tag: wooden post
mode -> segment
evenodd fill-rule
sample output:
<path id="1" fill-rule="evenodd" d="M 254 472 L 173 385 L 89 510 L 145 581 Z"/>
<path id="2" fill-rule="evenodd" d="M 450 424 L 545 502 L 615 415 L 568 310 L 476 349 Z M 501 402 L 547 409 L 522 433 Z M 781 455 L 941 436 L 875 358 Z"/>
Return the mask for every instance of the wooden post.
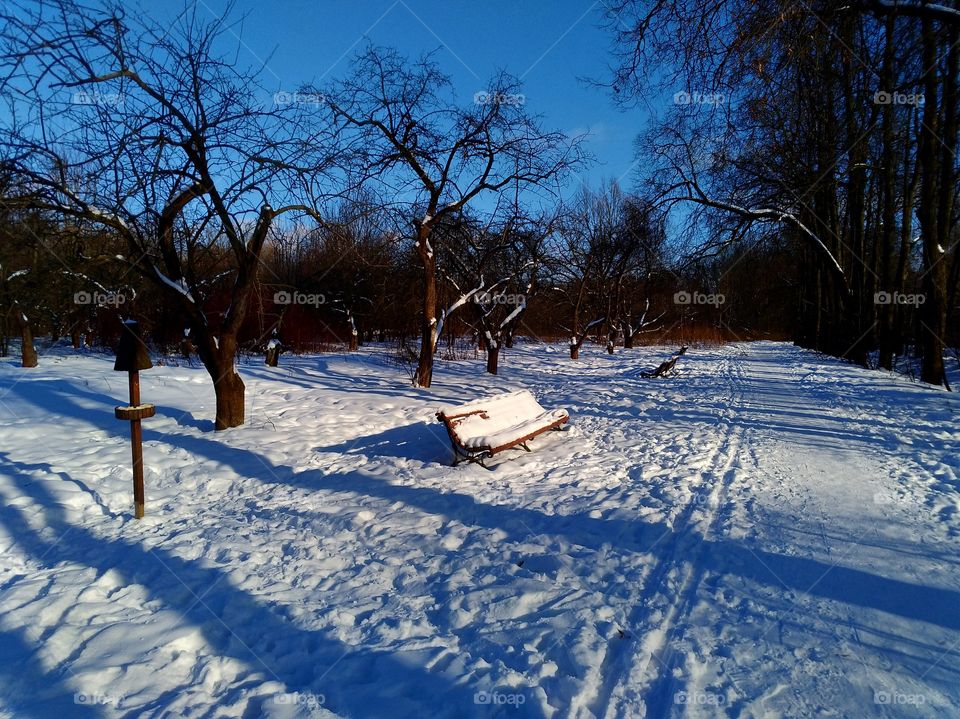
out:
<path id="1" fill-rule="evenodd" d="M 131 440 L 135 518 L 143 518 L 145 511 L 145 496 L 143 472 L 142 437 L 141 420 L 155 415 L 155 406 L 151 404 L 141 404 L 140 393 L 139 370 L 153 367 L 146 349 L 138 334 L 136 322 L 124 322 L 125 330 L 121 337 L 114 370 L 128 372 L 129 392 L 129 405 L 125 407 L 115 407 L 115 418 L 131 421 Z"/>
<path id="2" fill-rule="evenodd" d="M 144 492 L 141 419 L 131 419 L 131 436 L 134 490 L 135 517 L 139 519 L 144 516 L 145 503 Z M 131 370 L 129 376 L 130 406 L 140 406 L 139 370 Z"/>

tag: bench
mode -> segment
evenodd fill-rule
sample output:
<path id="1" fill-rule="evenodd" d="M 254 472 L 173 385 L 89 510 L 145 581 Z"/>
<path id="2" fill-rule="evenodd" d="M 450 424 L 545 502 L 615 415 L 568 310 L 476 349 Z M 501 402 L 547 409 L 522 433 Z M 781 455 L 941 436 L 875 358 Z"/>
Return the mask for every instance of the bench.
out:
<path id="1" fill-rule="evenodd" d="M 570 418 L 565 409 L 546 410 L 539 404 L 531 392 L 523 390 L 477 400 L 463 405 L 442 408 L 435 416 L 446 427 L 454 452 L 454 467 L 461 461 L 477 462 L 485 467 L 483 460 L 507 449 L 518 447 L 531 451 L 526 443 L 543 432 L 560 429 Z"/>
<path id="2" fill-rule="evenodd" d="M 670 358 L 662 363 L 654 371 L 644 371 L 640 372 L 640 376 L 644 378 L 653 378 L 664 377 L 672 371 L 678 360 L 682 356 L 686 353 L 687 347 L 685 346 L 680 348 L 678 352 Z"/>

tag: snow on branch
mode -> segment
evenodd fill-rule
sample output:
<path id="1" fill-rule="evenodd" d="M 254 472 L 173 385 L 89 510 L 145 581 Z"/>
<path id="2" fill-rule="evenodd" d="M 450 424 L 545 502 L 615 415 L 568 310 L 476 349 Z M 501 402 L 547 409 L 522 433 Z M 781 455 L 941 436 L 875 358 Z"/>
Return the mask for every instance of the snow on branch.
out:
<path id="1" fill-rule="evenodd" d="M 154 266 L 153 269 L 157 278 L 164 284 L 180 294 L 181 295 L 192 304 L 197 304 L 185 282 L 182 280 L 176 282 L 172 280 Z"/>

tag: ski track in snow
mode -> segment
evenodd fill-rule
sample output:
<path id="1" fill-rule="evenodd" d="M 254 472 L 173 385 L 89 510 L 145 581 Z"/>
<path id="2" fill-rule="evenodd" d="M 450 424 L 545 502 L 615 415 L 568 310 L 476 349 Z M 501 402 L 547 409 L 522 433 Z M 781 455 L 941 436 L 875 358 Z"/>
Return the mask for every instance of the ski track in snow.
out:
<path id="1" fill-rule="evenodd" d="M 960 398 L 895 377 L 859 368 L 784 344 L 757 343 L 691 350 L 668 379 L 641 379 L 638 371 L 658 365 L 669 349 L 647 348 L 569 361 L 559 348 L 529 345 L 504 352 L 500 378 L 483 375 L 481 361 L 440 362 L 432 390 L 410 389 L 383 349 L 344 355 L 284 357 L 280 368 L 240 367 L 248 388 L 247 427 L 212 433 L 213 392 L 201 367 L 159 367 L 142 374 L 144 400 L 158 404 L 158 416 L 144 422 L 147 518 L 131 520 L 128 429 L 111 411 L 125 400 L 126 383 L 107 357 L 53 352 L 29 372 L 0 360 L 0 717 L 655 717 L 960 716 L 960 493 Z M 572 428 L 533 440 L 531 453 L 509 453 L 488 471 L 476 466 L 449 467 L 448 439 L 432 413 L 442 405 L 521 387 L 531 389 L 546 408 L 567 407 Z"/>

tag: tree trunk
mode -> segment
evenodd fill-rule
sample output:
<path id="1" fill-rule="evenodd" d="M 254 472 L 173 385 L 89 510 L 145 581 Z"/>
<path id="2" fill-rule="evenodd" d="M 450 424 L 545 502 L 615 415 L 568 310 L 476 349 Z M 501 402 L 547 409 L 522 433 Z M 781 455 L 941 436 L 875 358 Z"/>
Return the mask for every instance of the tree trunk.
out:
<path id="1" fill-rule="evenodd" d="M 486 370 L 488 373 L 496 375 L 498 371 L 498 362 L 500 350 L 499 346 L 495 345 L 488 346 L 487 355 L 487 359 Z"/>
<path id="2" fill-rule="evenodd" d="M 17 313 L 20 326 L 22 343 L 21 356 L 21 363 L 23 368 L 32 368 L 38 366 L 38 356 L 34 345 L 32 329 L 29 322 L 19 309 L 14 309 Z"/>
<path id="3" fill-rule="evenodd" d="M 574 360 L 579 360 L 579 355 L 580 345 L 576 343 L 570 343 L 570 358 Z"/>
<path id="4" fill-rule="evenodd" d="M 82 345 L 82 336 L 81 332 L 79 328 L 75 328 L 70 331 L 71 338 L 71 342 L 73 349 L 81 349 Z"/>
<path id="5" fill-rule="evenodd" d="M 942 261 L 945 250 L 945 234 L 938 226 L 939 194 L 938 189 L 940 171 L 938 150 L 941 128 L 938 115 L 938 37 L 931 20 L 924 18 L 922 34 L 922 65 L 927 72 L 924 82 L 924 95 L 925 99 L 919 149 L 921 172 L 920 198 L 918 214 L 922 237 L 924 263 L 923 286 L 925 298 L 920 313 L 921 326 L 919 330 L 922 357 L 921 380 L 931 384 L 942 385 L 944 380 L 943 342 L 946 326 L 945 286 L 946 278 L 946 266 Z"/>
<path id="6" fill-rule="evenodd" d="M 358 339 L 358 333 L 354 330 L 350 333 L 349 345 L 348 349 L 350 352 L 357 351 L 359 346 Z"/>
<path id="7" fill-rule="evenodd" d="M 237 352 L 237 342 L 234 336 L 224 333 L 217 338 L 205 325 L 191 327 L 191 336 L 195 341 L 195 347 L 204 366 L 213 381 L 216 400 L 215 430 L 222 430 L 242 425 L 245 420 L 245 386 L 235 368 L 235 360 Z"/>
<path id="8" fill-rule="evenodd" d="M 878 267 L 880 282 L 878 290 L 888 292 L 901 291 L 894 279 L 893 254 L 896 231 L 896 175 L 898 163 L 893 159 L 897 156 L 894 143 L 894 106 L 892 102 L 881 107 L 881 139 L 882 155 L 885 160 L 880 170 L 881 198 L 881 227 L 879 235 L 879 258 Z M 893 334 L 895 306 L 891 303 L 876 308 L 878 315 L 877 320 L 879 355 L 878 364 L 881 369 L 892 370 L 895 349 Z M 891 14 L 885 21 L 885 35 L 881 85 L 884 89 L 894 87 L 895 45 L 894 41 L 895 19 Z"/>
<path id="9" fill-rule="evenodd" d="M 417 251 L 422 263 L 424 272 L 424 289 L 421 324 L 421 344 L 418 365 L 413 382 L 414 386 L 427 388 L 431 385 L 437 336 L 436 297 L 436 267 L 434 257 L 429 244 L 429 229 L 422 224 L 418 231 Z"/>
<path id="10" fill-rule="evenodd" d="M 232 361 L 213 377 L 216 400 L 216 411 L 215 430 L 222 430 L 242 425 L 245 420 L 245 386 L 240 376 L 236 372 Z"/>

